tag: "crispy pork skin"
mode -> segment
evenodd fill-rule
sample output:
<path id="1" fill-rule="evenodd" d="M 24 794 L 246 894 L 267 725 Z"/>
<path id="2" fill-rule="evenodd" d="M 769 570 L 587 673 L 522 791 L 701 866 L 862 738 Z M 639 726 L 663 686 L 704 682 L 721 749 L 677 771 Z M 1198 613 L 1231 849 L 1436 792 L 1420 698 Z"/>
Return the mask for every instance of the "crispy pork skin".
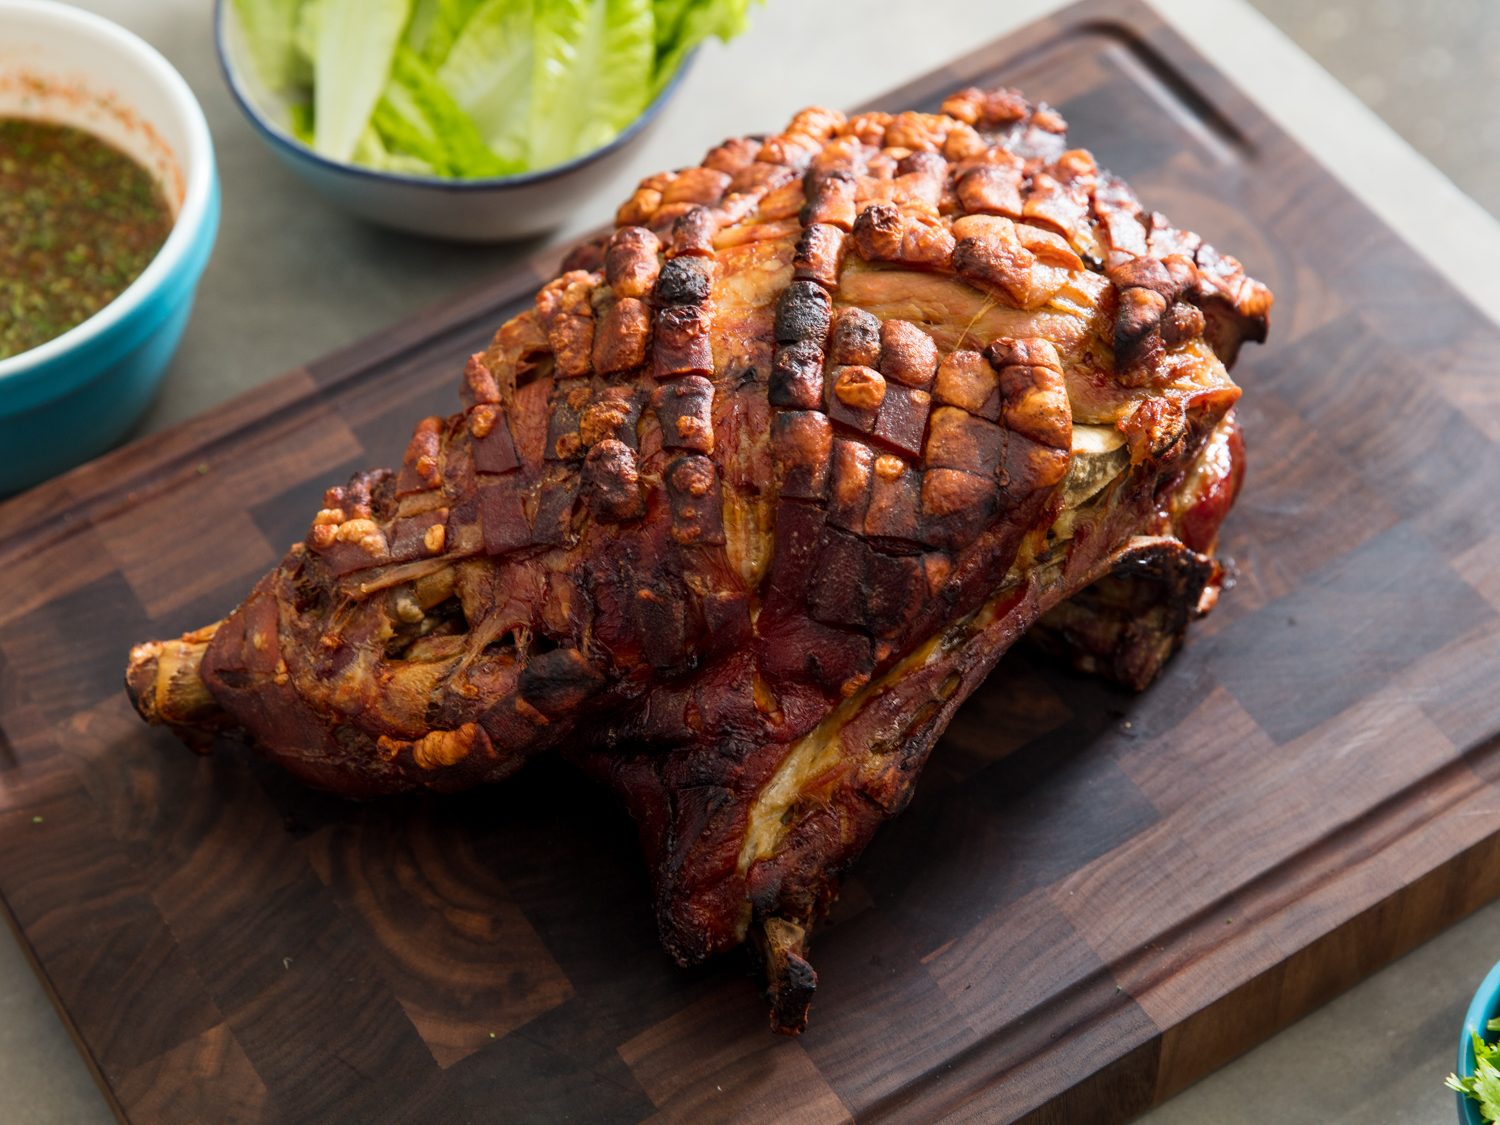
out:
<path id="1" fill-rule="evenodd" d="M 359 798 L 424 787 L 448 792 L 507 777 L 537 753 L 559 752 L 620 794 L 639 826 L 664 946 L 685 964 L 752 942 L 764 962 L 776 1031 L 800 1032 L 817 983 L 805 943 L 878 826 L 906 805 L 926 758 L 956 709 L 1027 629 L 1086 668 L 1144 688 L 1219 591 L 1216 533 L 1240 483 L 1241 444 L 1231 411 L 1240 393 L 1226 372 L 1243 341 L 1264 339 L 1272 295 L 1231 259 L 1142 206 L 1126 186 L 1065 140 L 1062 118 L 1008 90 L 969 90 L 949 98 L 940 114 L 803 112 L 774 137 L 725 141 L 696 167 L 647 179 L 621 209 L 615 231 L 586 247 L 464 369 L 460 412 L 419 422 L 400 469 L 362 473 L 328 492 L 306 535 L 223 622 L 132 650 L 126 682 L 139 711 L 202 749 L 232 731 L 311 784 Z"/>

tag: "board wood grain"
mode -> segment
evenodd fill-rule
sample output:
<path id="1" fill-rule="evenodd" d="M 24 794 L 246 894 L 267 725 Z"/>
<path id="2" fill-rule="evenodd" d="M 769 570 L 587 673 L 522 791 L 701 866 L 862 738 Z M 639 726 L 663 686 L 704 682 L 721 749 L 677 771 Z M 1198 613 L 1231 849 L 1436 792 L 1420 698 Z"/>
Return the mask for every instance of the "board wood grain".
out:
<path id="1" fill-rule="evenodd" d="M 879 99 L 878 108 L 931 107 L 966 82 L 1014 84 L 1061 107 L 1075 140 L 1131 181 L 1146 202 L 1237 255 L 1278 293 L 1271 342 L 1241 360 L 1250 475 L 1224 538 L 1238 580 L 1157 685 L 1136 698 L 1017 651 L 958 715 L 905 813 L 876 839 L 814 947 L 822 983 L 810 1030 L 799 1042 L 772 1038 L 745 963 L 735 959 L 681 972 L 658 950 L 631 826 L 606 798 L 552 763 L 486 792 L 356 805 L 314 793 L 244 753 L 198 759 L 136 719 L 120 687 L 128 644 L 219 618 L 307 523 L 323 487 L 359 467 L 397 462 L 414 418 L 452 408 L 463 361 L 557 264 L 555 255 L 0 506 L 0 899 L 112 1105 L 126 1121 L 555 1121 L 1121 1120 L 1150 1107 L 1500 893 L 1500 532 L 1492 515 L 1500 458 L 1493 391 L 1500 333 L 1144 6 L 1099 2 L 1072 8 Z"/>

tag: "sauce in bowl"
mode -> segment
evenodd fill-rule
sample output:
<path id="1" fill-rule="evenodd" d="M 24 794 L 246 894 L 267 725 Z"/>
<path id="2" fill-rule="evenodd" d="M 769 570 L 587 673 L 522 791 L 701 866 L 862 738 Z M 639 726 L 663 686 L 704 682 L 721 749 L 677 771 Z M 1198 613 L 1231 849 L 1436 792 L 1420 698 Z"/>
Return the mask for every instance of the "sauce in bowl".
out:
<path id="1" fill-rule="evenodd" d="M 36 120 L 0 117 L 0 360 L 27 351 L 75 327 L 113 300 L 147 267 L 166 239 L 174 222 L 171 210 L 154 178 L 131 158 L 85 130 Z"/>

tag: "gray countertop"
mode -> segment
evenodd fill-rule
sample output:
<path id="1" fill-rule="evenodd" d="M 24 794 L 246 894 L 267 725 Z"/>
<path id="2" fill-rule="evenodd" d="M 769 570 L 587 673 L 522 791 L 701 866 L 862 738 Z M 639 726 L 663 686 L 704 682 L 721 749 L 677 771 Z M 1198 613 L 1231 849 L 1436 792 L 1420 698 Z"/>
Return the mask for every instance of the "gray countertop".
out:
<path id="1" fill-rule="evenodd" d="M 183 74 L 203 105 L 216 141 L 224 188 L 224 224 L 182 347 L 139 434 L 162 429 L 483 279 L 545 245 L 540 242 L 497 248 L 447 246 L 374 230 L 323 206 L 275 161 L 236 111 L 217 72 L 207 0 L 90 0 L 82 4 L 130 28 L 158 47 Z M 1453 1122 L 1453 1098 L 1441 1088 L 1468 996 L 1500 951 L 1500 903 L 1467 920 L 1143 1118 L 1152 1125 L 1284 1123 Z M 808 34 L 810 0 L 768 0 L 747 35 L 728 48 L 710 44 L 656 131 L 615 182 L 603 183 L 558 240 L 604 222 L 637 179 L 653 170 L 688 163 L 727 134 L 756 131 L 809 103 L 848 105 L 872 97 L 1059 6 L 1048 0 L 865 0 L 859 6 L 821 1 L 828 29 Z M 1422 229 L 1422 251 L 1492 315 L 1500 314 L 1500 287 L 1486 267 L 1500 256 L 1500 226 L 1281 32 L 1240 0 L 1153 0 L 1180 30 L 1398 230 Z M 88 1123 L 112 1117 L 16 942 L 0 935 L 0 1123 Z M 1256 0 L 1286 26 L 1311 20 L 1306 38 L 1358 59 L 1364 4 L 1346 0 L 1311 6 L 1289 0 Z M 1399 51 L 1405 6 L 1381 3 L 1385 39 Z M 1442 79 L 1443 60 L 1429 51 L 1417 78 Z M 1386 91 L 1370 85 L 1359 92 L 1378 105 Z"/>

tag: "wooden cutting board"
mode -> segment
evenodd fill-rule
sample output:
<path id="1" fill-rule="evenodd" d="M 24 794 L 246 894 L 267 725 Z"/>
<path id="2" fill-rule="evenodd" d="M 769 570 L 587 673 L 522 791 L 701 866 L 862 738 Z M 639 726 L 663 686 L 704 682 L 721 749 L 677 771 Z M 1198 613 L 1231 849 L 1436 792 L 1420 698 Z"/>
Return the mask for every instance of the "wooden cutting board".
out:
<path id="1" fill-rule="evenodd" d="M 1137 698 L 1017 652 L 964 709 L 930 763 L 913 803 L 863 858 L 814 952 L 822 983 L 810 1030 L 799 1042 L 772 1038 L 753 982 L 738 959 L 682 972 L 657 947 L 632 829 L 607 799 L 551 765 L 484 793 L 355 805 L 312 793 L 242 753 L 200 760 L 135 718 L 120 687 L 127 645 L 219 618 L 303 531 L 324 485 L 362 466 L 397 462 L 414 418 L 452 408 L 463 359 L 554 269 L 555 256 L 0 506 L 0 897 L 114 1108 L 129 1121 L 800 1120 L 1116 1120 L 1148 1108 L 1500 893 L 1500 530 L 1493 515 L 1500 476 L 1500 333 L 1142 5 L 1095 2 L 1068 10 L 879 100 L 879 108 L 931 107 L 965 82 L 1011 82 L 1062 107 L 1074 136 L 1179 223 L 1238 255 L 1278 293 L 1270 346 L 1248 349 L 1239 368 L 1250 473 L 1225 537 L 1239 580 L 1157 685 Z"/>

